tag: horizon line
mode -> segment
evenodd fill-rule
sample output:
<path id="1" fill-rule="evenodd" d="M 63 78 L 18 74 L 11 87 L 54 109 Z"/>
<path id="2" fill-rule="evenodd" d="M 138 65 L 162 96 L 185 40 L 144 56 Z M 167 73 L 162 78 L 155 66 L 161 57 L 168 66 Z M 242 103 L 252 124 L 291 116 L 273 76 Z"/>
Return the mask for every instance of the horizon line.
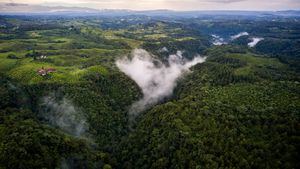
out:
<path id="1" fill-rule="evenodd" d="M 120 8 L 99 8 L 87 7 L 71 6 L 60 4 L 62 5 L 56 5 L 38 4 L 18 3 L 10 3 L 0 2 L 0 4 L 4 4 L 8 5 L 9 4 L 13 5 L 17 5 L 39 6 L 52 8 L 56 8 L 60 7 L 67 8 L 88 9 L 100 11 L 103 10 L 117 10 L 121 11 L 123 10 L 135 12 L 155 11 L 160 11 L 179 12 L 210 12 L 208 11 L 215 12 L 271 12 L 290 11 L 300 11 L 300 7 L 299 9 L 288 9 L 266 10 L 245 9 L 204 9 L 186 10 L 170 9 L 166 8 L 148 9 L 140 9 Z M 21 12 L 9 12 L 12 13 L 23 13 Z M 33 12 L 31 13 L 35 13 L 37 12 Z"/>

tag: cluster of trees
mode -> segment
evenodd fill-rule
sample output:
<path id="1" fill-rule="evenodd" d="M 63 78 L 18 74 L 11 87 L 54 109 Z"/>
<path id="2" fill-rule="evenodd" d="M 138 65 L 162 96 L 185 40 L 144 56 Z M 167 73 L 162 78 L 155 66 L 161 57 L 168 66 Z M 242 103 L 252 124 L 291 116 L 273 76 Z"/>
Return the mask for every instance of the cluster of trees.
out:
<path id="1" fill-rule="evenodd" d="M 263 78 L 258 74 L 242 79 L 236 80 L 233 71 L 248 64 L 242 57 L 233 59 L 226 56 L 227 51 L 223 55 L 211 56 L 206 63 L 194 67 L 193 72 L 182 81 L 176 89 L 174 98 L 168 102 L 157 106 L 145 112 L 140 118 L 135 131 L 129 134 L 128 138 L 124 139 L 117 154 L 122 168 L 297 168 L 299 155 L 299 125 L 298 127 L 300 104 L 299 99 L 300 93 L 299 84 L 295 82 L 296 74 L 289 74 L 290 79 Z M 261 74 L 268 68 L 261 68 Z M 281 68 L 281 72 L 286 71 Z"/>
<path id="2" fill-rule="evenodd" d="M 183 56 L 189 59 L 191 59 L 197 55 L 198 54 L 202 54 L 204 51 L 209 45 L 210 44 L 206 41 L 196 40 L 174 41 L 164 41 L 162 40 L 159 44 L 155 43 L 144 43 L 142 47 L 148 51 L 150 51 L 158 56 L 163 56 L 163 59 L 167 59 L 170 54 L 177 54 L 175 53 L 179 50 L 183 52 Z M 163 53 L 159 51 L 164 47 L 169 51 Z"/>
<path id="3" fill-rule="evenodd" d="M 128 129 L 126 113 L 128 106 L 132 104 L 133 100 L 137 100 L 141 95 L 135 83 L 131 81 L 128 77 L 115 70 L 111 70 L 108 74 L 104 75 L 95 73 L 86 74 L 84 83 L 69 84 L 47 83 L 30 85 L 28 84 L 21 85 L 8 78 L 4 75 L 1 75 L 0 84 L 0 94 L 1 98 L 0 107 L 0 168 L 62 168 L 66 167 L 71 168 L 104 168 L 108 169 L 117 165 L 117 160 L 111 156 L 114 149 L 118 144 L 123 136 L 127 134 Z M 65 97 L 71 100 L 75 105 L 79 105 L 80 112 L 87 120 L 88 129 L 85 135 L 81 137 L 70 135 L 62 131 L 59 127 L 51 125 L 42 115 L 41 103 L 43 97 L 52 95 L 54 92 L 56 97 Z"/>
<path id="4" fill-rule="evenodd" d="M 298 66 L 300 62 L 300 40 L 290 40 L 270 39 L 266 39 L 260 43 L 259 42 L 255 48 L 255 50 L 259 53 L 264 54 L 275 57 L 279 58 L 282 62 L 290 64 L 291 66 L 298 67 Z"/>
<path id="5" fill-rule="evenodd" d="M 111 160 L 108 154 L 98 150 L 92 147 L 89 141 L 84 138 L 76 138 L 63 132 L 60 130 L 40 121 L 38 118 L 35 103 L 37 98 L 31 96 L 29 87 L 19 85 L 2 75 L 1 74 L 0 85 L 0 94 L 1 98 L 0 107 L 0 168 L 65 168 L 100 168 L 104 166 L 108 167 Z M 37 90 L 34 95 L 40 95 L 43 91 L 39 88 L 34 88 Z"/>

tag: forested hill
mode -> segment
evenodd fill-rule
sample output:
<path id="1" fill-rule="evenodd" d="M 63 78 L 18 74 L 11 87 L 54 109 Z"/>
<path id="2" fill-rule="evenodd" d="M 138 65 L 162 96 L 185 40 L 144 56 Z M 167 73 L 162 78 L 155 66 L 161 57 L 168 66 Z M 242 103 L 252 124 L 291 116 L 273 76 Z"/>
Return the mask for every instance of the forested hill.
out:
<path id="1" fill-rule="evenodd" d="M 129 168 L 192 168 L 295 168 L 299 167 L 300 130 L 299 126 L 300 98 L 299 60 L 300 54 L 300 22 L 294 17 L 241 18 L 231 17 L 227 19 L 210 16 L 196 18 L 166 17 L 135 15 L 120 17 L 80 16 L 76 17 L 38 16 L 0 16 L 0 169 L 55 168 Z M 139 62 L 149 66 L 143 78 L 153 75 L 150 69 L 160 73 L 154 74 L 155 83 L 142 84 L 135 73 L 141 73 L 144 68 Z M 126 65 L 133 65 L 138 67 L 120 69 L 119 60 Z M 141 100 L 146 102 L 140 110 L 133 109 Z M 148 86 L 155 91 L 148 92 Z"/>
<path id="2" fill-rule="evenodd" d="M 288 68 L 276 59 L 267 58 L 249 53 L 228 53 L 224 51 L 223 55 L 211 56 L 206 63 L 194 67 L 192 73 L 182 80 L 176 90 L 176 94 L 173 99 L 163 104 L 156 106 L 142 115 L 136 129 L 120 146 L 120 158 L 124 168 L 245 168 L 297 168 L 299 155 L 297 151 L 299 147 L 298 133 L 299 110 L 300 106 L 299 97 L 299 76 L 284 68 Z"/>

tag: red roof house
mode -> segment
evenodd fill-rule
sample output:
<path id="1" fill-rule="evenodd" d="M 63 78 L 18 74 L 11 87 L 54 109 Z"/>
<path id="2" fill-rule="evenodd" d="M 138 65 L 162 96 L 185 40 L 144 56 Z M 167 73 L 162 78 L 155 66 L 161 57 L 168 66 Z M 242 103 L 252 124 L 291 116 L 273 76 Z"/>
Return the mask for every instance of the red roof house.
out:
<path id="1" fill-rule="evenodd" d="M 47 69 L 42 68 L 40 69 L 38 69 L 37 73 L 42 76 L 46 76 L 48 74 L 56 71 L 56 69 L 52 68 L 45 68 Z"/>

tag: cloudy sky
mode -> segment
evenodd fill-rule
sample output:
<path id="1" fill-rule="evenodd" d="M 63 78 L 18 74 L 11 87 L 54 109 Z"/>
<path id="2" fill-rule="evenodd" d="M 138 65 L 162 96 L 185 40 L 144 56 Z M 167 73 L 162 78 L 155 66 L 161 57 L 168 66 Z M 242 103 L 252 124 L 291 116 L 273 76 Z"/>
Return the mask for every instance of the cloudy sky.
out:
<path id="1" fill-rule="evenodd" d="M 269 10 L 267 11 L 277 10 L 300 9 L 300 0 L 0 0 L 0 2 L 4 2 L 23 3 L 31 4 L 48 5 L 55 6 L 59 5 L 68 6 L 72 6 L 87 7 L 101 9 L 122 9 L 145 10 L 163 9 L 180 10 Z"/>

